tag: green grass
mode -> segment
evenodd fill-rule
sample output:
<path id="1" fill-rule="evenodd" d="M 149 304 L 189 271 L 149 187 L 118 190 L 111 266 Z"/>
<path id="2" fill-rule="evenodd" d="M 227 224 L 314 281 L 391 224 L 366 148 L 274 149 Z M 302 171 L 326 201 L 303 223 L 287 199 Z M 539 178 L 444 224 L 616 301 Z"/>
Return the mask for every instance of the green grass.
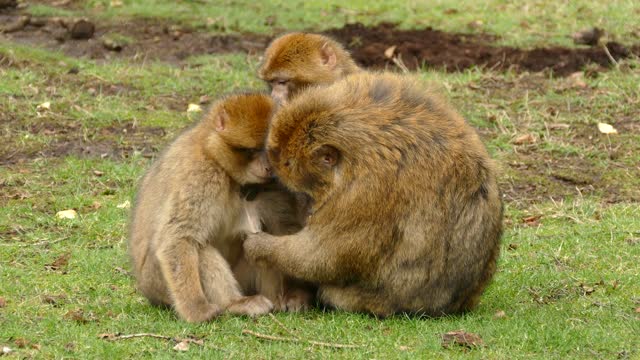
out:
<path id="1" fill-rule="evenodd" d="M 362 345 L 357 349 L 330 349 L 303 344 L 261 340 L 242 334 L 243 328 L 270 335 L 288 336 L 270 316 L 256 319 L 226 316 L 206 324 L 192 325 L 178 320 L 172 312 L 152 307 L 133 288 L 126 250 L 129 209 L 118 207 L 133 198 L 137 182 L 152 160 L 144 156 L 144 148 L 160 149 L 198 116 L 185 113 L 189 103 L 197 103 L 201 97 L 246 88 L 264 88 L 254 75 L 258 58 L 242 54 L 206 55 L 190 59 L 182 66 L 160 62 L 96 61 L 68 57 L 60 53 L 7 42 L 0 43 L 0 67 L 0 154 L 14 154 L 21 161 L 0 167 L 0 296 L 7 304 L 0 308 L 0 346 L 12 348 L 14 358 L 164 358 L 187 357 L 220 358 L 576 358 L 639 358 L 640 294 L 640 128 L 637 109 L 640 105 L 640 74 L 636 60 L 625 61 L 620 68 L 585 79 L 588 87 L 572 87 L 568 80 L 535 74 L 497 73 L 474 69 L 461 73 L 421 72 L 416 75 L 435 84 L 479 131 L 500 167 L 506 210 L 506 229 L 498 272 L 477 310 L 463 316 L 429 319 L 397 317 L 382 321 L 365 315 L 316 311 L 275 316 L 302 339 Z M 55 10 L 58 17 L 85 13 L 110 21 L 121 16 L 158 18 L 198 26 L 221 14 L 240 31 L 272 32 L 262 20 L 277 11 L 276 27 L 297 28 L 325 28 L 351 21 L 401 20 L 404 27 L 429 25 L 447 30 L 466 31 L 466 23 L 478 19 L 509 44 L 567 43 L 566 34 L 587 25 L 599 25 L 621 36 L 633 30 L 628 17 L 639 10 L 635 3 L 529 2 L 528 14 L 518 2 L 500 2 L 499 11 L 477 2 L 415 2 L 400 6 L 390 3 L 284 2 L 251 6 L 244 2 L 125 1 L 122 7 L 110 8 L 109 2 L 88 1 L 68 10 Z M 190 336 L 204 339 L 204 346 L 192 344 L 186 354 L 173 351 L 173 342 L 149 337 L 110 342 L 97 336 L 106 333 L 136 334 L 145 332 L 179 338 Z M 472 349 L 441 347 L 441 334 L 460 329 L 480 335 L 486 346 Z M 104 157 L 63 150 L 56 157 L 38 155 L 66 143 L 128 150 Z M 608 137 L 597 132 L 598 121 L 613 124 L 620 133 Z M 79 216 L 72 220 L 56 219 L 56 212 L 74 208 Z M 68 263 L 55 271 L 46 267 L 67 253 Z M 515 145 L 514 138 L 531 133 L 536 143 Z M 31 13 L 52 14 L 52 6 L 30 6 Z M 51 101 L 51 111 L 37 111 L 37 105 Z M 517 26 L 525 17 L 531 27 L 524 29 Z M 460 12 L 443 16 L 449 7 Z M 134 133 L 121 131 L 134 124 Z M 162 127 L 164 136 L 152 131 Z"/>

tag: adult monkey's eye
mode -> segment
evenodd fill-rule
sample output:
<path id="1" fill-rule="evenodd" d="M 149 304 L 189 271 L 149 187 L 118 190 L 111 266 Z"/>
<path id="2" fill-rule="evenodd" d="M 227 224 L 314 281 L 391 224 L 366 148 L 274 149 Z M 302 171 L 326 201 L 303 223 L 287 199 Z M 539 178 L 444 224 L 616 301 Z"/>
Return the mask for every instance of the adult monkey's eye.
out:
<path id="1" fill-rule="evenodd" d="M 289 80 L 282 79 L 276 79 L 274 82 L 279 85 L 286 85 L 288 81 Z"/>

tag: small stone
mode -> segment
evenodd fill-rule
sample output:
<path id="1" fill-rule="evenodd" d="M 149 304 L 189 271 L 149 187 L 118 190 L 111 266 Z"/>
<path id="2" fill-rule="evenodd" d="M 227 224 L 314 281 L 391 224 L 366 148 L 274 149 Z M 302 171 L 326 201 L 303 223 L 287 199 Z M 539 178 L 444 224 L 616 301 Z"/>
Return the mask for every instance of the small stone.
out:
<path id="1" fill-rule="evenodd" d="M 70 32 L 71 38 L 76 39 L 88 39 L 92 38 L 95 32 L 95 26 L 93 23 L 83 19 L 82 19 L 75 22 L 71 27 Z"/>

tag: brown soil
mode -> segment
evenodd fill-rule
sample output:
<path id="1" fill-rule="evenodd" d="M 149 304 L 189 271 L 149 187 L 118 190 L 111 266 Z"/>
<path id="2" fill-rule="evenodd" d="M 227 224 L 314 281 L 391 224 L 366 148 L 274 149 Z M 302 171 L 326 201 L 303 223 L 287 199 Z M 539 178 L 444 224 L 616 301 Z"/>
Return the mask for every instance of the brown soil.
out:
<path id="1" fill-rule="evenodd" d="M 121 159 L 131 156 L 135 152 L 139 152 L 142 156 L 150 157 L 158 152 L 158 145 L 165 141 L 165 129 L 158 127 L 139 127 L 131 123 L 118 123 L 102 128 L 85 128 L 74 122 L 48 121 L 41 121 L 22 126 L 9 114 L 3 114 L 7 125 L 16 124 L 12 131 L 26 131 L 34 135 L 46 135 L 49 139 L 47 146 L 30 149 L 18 147 L 8 148 L 0 145 L 0 166 L 16 164 L 38 158 L 62 158 L 70 155 L 82 157 Z"/>
<path id="2" fill-rule="evenodd" d="M 341 29 L 330 30 L 326 32 L 346 45 L 356 60 L 366 67 L 382 67 L 394 64 L 385 54 L 386 50 L 395 45 L 394 55 L 401 59 L 408 69 L 412 70 L 422 67 L 442 69 L 449 71 L 459 71 L 475 66 L 498 70 L 513 69 L 517 71 L 525 71 L 536 72 L 548 70 L 559 76 L 565 76 L 582 69 L 588 64 L 596 64 L 603 67 L 609 67 L 613 64 L 602 47 L 576 48 L 550 47 L 544 48 L 524 49 L 491 45 L 492 37 L 475 35 L 447 33 L 429 28 L 418 30 L 399 30 L 392 24 L 384 23 L 372 28 L 368 28 L 360 24 L 347 25 Z M 640 55 L 640 45 L 627 47 L 615 42 L 610 42 L 605 45 L 615 61 L 634 55 Z"/>
<path id="3" fill-rule="evenodd" d="M 344 43 L 358 62 L 366 68 L 381 68 L 397 65 L 384 52 L 395 45 L 393 56 L 400 60 L 410 70 L 422 67 L 459 71 L 475 66 L 497 70 L 510 70 L 535 72 L 548 70 L 559 76 L 564 76 L 583 69 L 588 64 L 610 68 L 612 62 L 602 47 L 590 47 L 570 48 L 556 47 L 525 49 L 492 45 L 493 36 L 447 33 L 429 28 L 417 30 L 399 30 L 392 24 L 384 23 L 374 27 L 366 27 L 361 24 L 351 24 L 339 29 L 327 30 L 325 33 Z M 190 56 L 215 53 L 241 52 L 258 54 L 262 52 L 272 38 L 265 35 L 255 34 L 231 35 L 213 35 L 195 30 L 155 21 L 137 19 L 116 23 L 104 23 L 96 22 L 94 35 L 88 39 L 73 39 L 74 23 L 56 18 L 32 18 L 23 26 L 19 26 L 0 36 L 14 42 L 32 44 L 60 50 L 71 56 L 86 57 L 94 59 L 131 58 L 143 61 L 154 59 L 179 63 Z M 609 42 L 606 47 L 615 61 L 635 55 L 640 56 L 640 44 L 626 47 L 616 42 Z M 20 24 L 22 12 L 12 11 L 6 14 L 0 14 L 0 24 Z M 131 41 L 108 40 L 115 35 L 128 37 Z"/>

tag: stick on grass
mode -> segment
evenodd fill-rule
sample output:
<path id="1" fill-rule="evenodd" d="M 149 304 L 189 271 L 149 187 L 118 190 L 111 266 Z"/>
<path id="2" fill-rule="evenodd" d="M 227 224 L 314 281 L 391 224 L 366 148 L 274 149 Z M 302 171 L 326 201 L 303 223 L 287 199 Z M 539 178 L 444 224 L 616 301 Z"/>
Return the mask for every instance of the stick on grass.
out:
<path id="1" fill-rule="evenodd" d="M 361 347 L 360 345 L 346 344 L 332 343 L 324 342 L 309 340 L 305 340 L 297 338 L 276 336 L 258 333 L 247 329 L 242 330 L 242 334 L 254 336 L 255 337 L 261 339 L 273 341 L 287 342 L 302 343 L 306 343 L 311 345 L 327 347 L 338 348 L 357 348 Z"/>

